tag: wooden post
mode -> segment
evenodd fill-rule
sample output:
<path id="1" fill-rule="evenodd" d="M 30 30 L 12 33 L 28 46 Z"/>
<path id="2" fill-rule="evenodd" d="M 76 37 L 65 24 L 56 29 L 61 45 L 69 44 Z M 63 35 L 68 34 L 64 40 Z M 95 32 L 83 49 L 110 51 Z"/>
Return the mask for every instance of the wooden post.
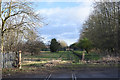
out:
<path id="1" fill-rule="evenodd" d="M 83 51 L 82 56 L 82 61 L 84 61 L 85 55 L 85 51 Z"/>
<path id="2" fill-rule="evenodd" d="M 21 69 L 21 51 L 19 51 L 19 69 Z"/>

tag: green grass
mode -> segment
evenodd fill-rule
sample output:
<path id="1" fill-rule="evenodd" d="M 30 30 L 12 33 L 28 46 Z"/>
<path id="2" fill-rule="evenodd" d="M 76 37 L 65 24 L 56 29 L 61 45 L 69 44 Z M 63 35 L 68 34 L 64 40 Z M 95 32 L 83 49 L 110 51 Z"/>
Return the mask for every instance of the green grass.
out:
<path id="1" fill-rule="evenodd" d="M 95 53 L 91 52 L 89 53 L 85 53 L 85 60 L 98 60 L 102 57 L 101 56 Z M 76 53 L 80 55 L 82 55 L 83 51 L 73 51 Z"/>
<path id="2" fill-rule="evenodd" d="M 32 55 L 28 54 L 28 55 L 23 54 L 22 57 L 27 58 L 57 58 L 63 53 L 61 52 L 52 53 L 50 52 L 44 52 L 36 55 Z"/>
<path id="3" fill-rule="evenodd" d="M 28 55 L 22 54 L 22 57 L 25 58 L 35 58 L 43 60 L 43 59 L 46 60 L 59 59 L 60 58 L 62 60 L 71 60 L 76 63 L 77 61 L 78 63 L 80 59 L 75 55 L 71 53 L 73 52 L 67 51 L 61 51 L 52 53 L 47 51 L 48 52 L 43 52 L 37 55 L 32 55 L 32 57 L 29 53 Z M 85 60 L 99 60 L 101 58 L 98 54 L 92 53 L 87 54 L 86 52 L 85 56 Z M 84 51 L 76 51 L 74 52 L 80 55 L 82 55 L 82 52 Z"/>
<path id="4" fill-rule="evenodd" d="M 28 59 L 35 60 L 39 59 L 41 61 L 39 61 L 25 62 L 25 60 L 22 64 L 22 66 L 34 67 L 34 66 L 38 67 L 42 65 L 43 64 L 47 63 L 52 60 L 58 60 L 59 59 L 63 61 L 73 61 L 71 62 L 75 63 L 79 62 L 79 58 L 75 55 L 71 53 L 73 52 L 67 51 L 60 51 L 58 52 L 53 53 L 49 52 L 43 52 L 37 55 L 32 55 L 32 57 L 29 53 L 28 55 L 23 54 L 22 57 L 22 58 L 26 59 L 24 58 Z"/>
<path id="5" fill-rule="evenodd" d="M 76 59 L 75 55 L 71 54 L 73 53 L 69 51 L 60 51 L 58 52 L 53 52 L 55 53 L 48 52 L 44 52 L 37 55 L 33 55 L 27 54 L 28 55 L 22 54 L 23 59 L 24 58 L 36 58 L 40 59 L 44 58 L 49 59 L 56 59 L 61 58 L 63 60 L 72 60 Z"/>

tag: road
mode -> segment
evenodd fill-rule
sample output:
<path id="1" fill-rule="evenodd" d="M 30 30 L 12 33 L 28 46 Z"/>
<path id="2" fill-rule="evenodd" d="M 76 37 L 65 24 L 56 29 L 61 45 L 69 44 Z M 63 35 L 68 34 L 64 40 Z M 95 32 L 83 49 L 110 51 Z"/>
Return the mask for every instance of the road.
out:
<path id="1" fill-rule="evenodd" d="M 54 80 L 58 79 L 73 80 L 82 80 L 80 78 L 84 79 L 91 78 L 118 78 L 118 70 L 116 69 L 112 69 L 114 70 L 105 70 L 107 71 L 102 70 L 96 71 L 98 70 L 88 70 L 78 71 L 80 70 L 69 72 L 70 71 L 66 72 L 68 71 L 62 72 L 51 73 L 40 75 L 42 74 L 36 74 L 38 73 L 34 74 L 22 74 L 16 75 L 18 74 L 8 77 L 11 78 L 41 78 L 45 80 Z"/>

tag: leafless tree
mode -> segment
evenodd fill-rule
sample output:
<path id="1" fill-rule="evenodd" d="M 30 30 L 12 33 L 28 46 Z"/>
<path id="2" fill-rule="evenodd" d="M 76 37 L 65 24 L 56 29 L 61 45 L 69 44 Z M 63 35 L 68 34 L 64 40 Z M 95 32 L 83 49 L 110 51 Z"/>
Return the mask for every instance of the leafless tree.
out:
<path id="1" fill-rule="evenodd" d="M 12 0 L 9 2 L 2 2 L 1 0 L 1 7 L 2 5 L 1 12 L 1 23 L 2 23 L 0 27 L 1 33 L 1 50 L 3 54 L 4 50 L 5 42 L 6 44 L 8 43 L 7 47 L 8 46 L 11 46 L 16 43 L 20 43 L 19 42 L 22 38 L 23 40 L 26 39 L 32 39 L 36 38 L 37 34 L 36 36 L 36 27 L 42 26 L 40 24 L 42 23 L 42 19 L 41 16 L 40 16 L 33 11 L 35 10 L 31 7 L 31 3 L 25 2 L 12 2 Z"/>

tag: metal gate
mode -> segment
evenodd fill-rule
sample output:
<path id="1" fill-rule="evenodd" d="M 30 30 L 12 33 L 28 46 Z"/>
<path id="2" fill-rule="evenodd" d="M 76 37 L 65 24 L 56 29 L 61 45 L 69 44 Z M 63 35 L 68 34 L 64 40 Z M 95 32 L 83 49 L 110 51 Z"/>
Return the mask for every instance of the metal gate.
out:
<path id="1" fill-rule="evenodd" d="M 11 52 L 7 53 L 0 53 L 0 62 L 1 66 L 0 67 L 5 68 L 10 68 L 17 67 L 17 66 L 19 62 L 18 58 L 19 56 L 20 55 L 16 52 Z"/>

